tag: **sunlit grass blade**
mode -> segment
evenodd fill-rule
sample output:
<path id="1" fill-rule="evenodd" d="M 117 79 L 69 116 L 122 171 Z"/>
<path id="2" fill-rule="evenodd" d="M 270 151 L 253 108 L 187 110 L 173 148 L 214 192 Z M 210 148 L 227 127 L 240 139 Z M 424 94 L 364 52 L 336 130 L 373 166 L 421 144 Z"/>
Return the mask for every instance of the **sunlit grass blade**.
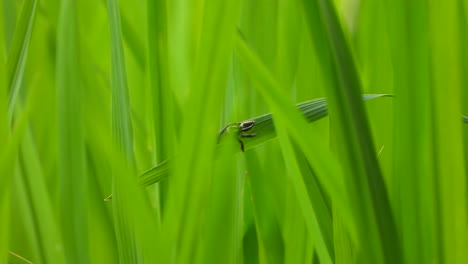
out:
<path id="1" fill-rule="evenodd" d="M 458 117 L 462 113 L 463 89 L 467 88 L 462 84 L 466 77 L 466 66 L 462 62 L 464 46 L 462 38 L 466 31 L 466 23 L 462 19 L 460 9 L 460 2 L 446 1 L 441 2 L 429 0 L 428 16 L 430 29 L 429 42 L 431 49 L 430 57 L 431 97 L 433 118 L 434 152 L 435 161 L 433 166 L 436 174 L 436 193 L 439 199 L 437 204 L 438 222 L 439 240 L 444 242 L 440 243 L 441 257 L 440 261 L 446 263 L 463 263 L 468 259 L 468 252 L 464 249 L 468 247 L 468 238 L 462 230 L 467 230 L 468 217 L 467 212 L 467 192 L 466 165 L 464 161 L 462 125 Z"/>
<path id="2" fill-rule="evenodd" d="M 90 261 L 89 257 L 88 234 L 75 227 L 88 229 L 88 195 L 87 170 L 85 166 L 84 121 L 82 116 L 83 92 L 80 80 L 79 41 L 76 13 L 76 2 L 72 0 L 66 0 L 61 3 L 57 49 L 57 102 L 58 124 L 58 174 L 60 190 L 60 217 L 62 234 L 67 262 L 86 263 Z"/>
<path id="3" fill-rule="evenodd" d="M 28 264 L 32 264 L 34 263 L 29 260 L 14 252 L 10 251 L 8 253 L 9 259 L 8 263 L 21 263 Z"/>
<path id="4" fill-rule="evenodd" d="M 14 111 L 18 98 L 26 61 L 31 35 L 36 13 L 37 0 L 26 0 L 23 5 L 23 7 L 12 42 L 8 56 L 7 69 L 7 73 L 9 92 L 9 106 L 10 120 L 12 120 L 12 115 Z"/>
<path id="5" fill-rule="evenodd" d="M 248 133 L 252 133 L 257 135 L 251 138 L 242 138 L 246 150 L 254 148 L 266 142 L 275 138 L 276 136 L 275 128 L 273 120 L 273 115 L 270 113 L 261 116 L 250 118 L 246 120 L 255 121 L 255 126 Z M 326 100 L 324 98 L 320 98 L 297 104 L 297 107 L 304 116 L 308 122 L 313 122 L 325 117 L 328 115 L 328 108 Z M 169 161 L 166 160 L 158 164 L 147 171 L 140 175 L 139 181 L 141 185 L 147 186 L 163 180 L 168 177 L 169 169 Z M 363 100 L 368 100 L 380 97 L 387 97 L 392 96 L 387 94 L 367 94 L 363 96 Z M 222 139 L 227 133 L 219 134 Z"/>
<path id="6" fill-rule="evenodd" d="M 115 141 L 115 149 L 118 156 L 126 157 L 127 164 L 123 165 L 124 170 L 113 171 L 113 204 L 115 227 L 120 263 L 138 263 L 138 253 L 137 240 L 134 223 L 134 218 L 130 212 L 130 204 L 132 200 L 131 191 L 126 185 L 130 180 L 127 178 L 132 176 L 124 173 L 134 170 L 134 165 L 133 148 L 132 127 L 130 115 L 130 108 L 127 87 L 127 81 L 125 65 L 125 59 L 123 47 L 121 28 L 118 0 L 107 0 L 107 7 L 109 20 L 110 34 L 111 66 L 111 80 L 112 127 L 113 137 Z"/>

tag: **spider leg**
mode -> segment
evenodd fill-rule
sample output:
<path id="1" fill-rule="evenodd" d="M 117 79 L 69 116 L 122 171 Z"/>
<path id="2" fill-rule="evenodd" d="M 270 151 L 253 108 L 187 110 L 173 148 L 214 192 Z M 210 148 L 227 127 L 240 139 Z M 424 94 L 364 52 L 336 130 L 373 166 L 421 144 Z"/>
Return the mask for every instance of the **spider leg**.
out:
<path id="1" fill-rule="evenodd" d="M 237 138 L 238 142 L 240 143 L 242 152 L 244 152 L 244 144 L 242 140 L 240 139 L 243 138 L 251 138 L 256 136 L 258 134 L 250 134 L 240 133 Z"/>
<path id="2" fill-rule="evenodd" d="M 241 140 L 239 136 L 237 139 L 240 144 L 242 152 L 244 152 L 244 144 L 242 140 Z"/>
<path id="3" fill-rule="evenodd" d="M 238 126 L 238 123 L 231 123 L 227 125 L 219 132 L 217 142 L 217 144 L 219 144 L 222 134 L 231 127 L 236 126 Z"/>
<path id="4" fill-rule="evenodd" d="M 251 138 L 257 136 L 257 134 L 244 134 L 244 133 L 240 135 L 241 137 L 246 138 Z"/>

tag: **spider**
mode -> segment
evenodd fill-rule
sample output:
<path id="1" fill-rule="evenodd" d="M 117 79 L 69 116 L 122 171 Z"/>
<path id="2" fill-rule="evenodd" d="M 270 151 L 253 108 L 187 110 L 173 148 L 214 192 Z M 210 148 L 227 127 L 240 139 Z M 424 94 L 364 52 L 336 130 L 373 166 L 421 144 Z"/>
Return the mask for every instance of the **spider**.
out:
<path id="1" fill-rule="evenodd" d="M 249 134 L 245 133 L 252 129 L 255 126 L 256 122 L 252 120 L 247 120 L 249 121 L 245 121 L 238 123 L 233 123 L 229 124 L 222 129 L 219 133 L 218 140 L 218 144 L 223 133 L 227 130 L 229 131 L 229 128 L 234 127 L 238 129 L 238 134 L 237 139 L 240 144 L 242 152 L 244 152 L 244 144 L 242 140 L 240 139 L 245 138 L 251 138 L 256 136 L 258 134 Z"/>

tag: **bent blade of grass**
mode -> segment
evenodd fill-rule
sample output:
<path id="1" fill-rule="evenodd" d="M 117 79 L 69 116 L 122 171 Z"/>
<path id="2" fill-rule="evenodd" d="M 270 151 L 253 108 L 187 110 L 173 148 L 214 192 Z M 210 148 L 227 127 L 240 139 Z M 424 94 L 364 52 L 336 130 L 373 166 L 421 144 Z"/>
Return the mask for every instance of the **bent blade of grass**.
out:
<path id="1" fill-rule="evenodd" d="M 82 114 L 83 96 L 80 78 L 79 43 L 77 18 L 76 13 L 76 4 L 74 0 L 66 0 L 61 2 L 60 16 L 58 24 L 57 63 L 57 97 L 58 129 L 58 170 L 60 206 L 60 218 L 67 262 L 89 263 L 88 237 L 87 233 L 81 230 L 88 230 L 88 210 L 87 205 L 88 191 L 87 172 L 85 160 L 84 130 L 83 126 L 84 122 Z"/>
<path id="2" fill-rule="evenodd" d="M 260 116 L 251 118 L 246 120 L 255 121 L 256 124 L 249 132 L 257 135 L 254 137 L 241 139 L 243 140 L 246 151 L 250 149 L 254 148 L 275 138 L 276 134 L 275 127 L 273 121 L 273 115 L 271 113 Z M 296 106 L 304 116 L 308 122 L 313 122 L 325 117 L 328 115 L 328 107 L 325 98 L 320 98 L 296 104 Z M 158 182 L 167 178 L 170 172 L 169 168 L 170 168 L 169 160 L 165 160 L 141 174 L 139 180 L 140 184 L 147 186 Z M 385 94 L 363 94 L 363 100 L 369 100 L 381 97 L 391 97 L 391 95 Z M 224 138 L 224 134 L 220 137 Z"/>

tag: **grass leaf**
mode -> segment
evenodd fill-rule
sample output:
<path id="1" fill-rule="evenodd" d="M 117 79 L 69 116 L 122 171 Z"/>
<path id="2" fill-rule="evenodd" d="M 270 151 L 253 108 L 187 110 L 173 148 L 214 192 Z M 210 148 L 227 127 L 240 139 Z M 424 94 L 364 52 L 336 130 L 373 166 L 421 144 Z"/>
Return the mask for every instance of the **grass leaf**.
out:
<path id="1" fill-rule="evenodd" d="M 257 88 L 273 111 L 276 119 L 282 120 L 281 125 L 285 127 L 287 132 L 293 141 L 297 143 L 299 148 L 303 151 L 308 161 L 317 173 L 320 180 L 327 192 L 345 194 L 344 187 L 341 185 L 342 177 L 339 164 L 335 164 L 335 160 L 322 142 L 311 140 L 319 138 L 314 132 L 307 127 L 307 122 L 294 107 L 288 99 L 284 92 L 268 70 L 264 67 L 262 63 L 252 52 L 241 37 L 238 37 L 236 49 L 240 60 L 243 64 L 245 70 L 251 74 L 257 84 Z M 315 242 L 324 240 L 320 233 L 314 233 L 317 229 L 310 225 L 315 222 L 310 208 L 305 207 L 307 203 L 302 203 L 306 222 L 309 223 L 309 231 L 313 233 Z M 349 208 L 344 197 L 334 196 L 336 204 L 347 215 L 352 217 L 347 208 Z M 319 255 L 322 261 L 331 261 L 330 251 L 322 250 Z M 295 180 L 296 188 L 305 189 L 299 181 Z M 315 151 L 322 154 L 320 156 L 314 155 Z M 300 199 L 304 199 L 304 196 L 300 196 Z M 353 225 L 352 220 L 349 225 Z"/>
<path id="2" fill-rule="evenodd" d="M 3 168 L 3 157 L 5 150 L 0 151 L 0 163 L 1 167 L 0 185 L 4 187 L 0 190 L 1 195 L 0 198 L 0 215 L 5 216 L 0 219 L 0 262 L 6 263 L 8 257 L 9 243 L 9 239 L 10 201 L 10 194 L 11 178 L 7 175 L 11 175 L 12 169 L 7 170 Z M 4 39 L 4 27 L 3 18 L 0 21 L 0 97 L 0 145 L 6 146 L 9 138 L 8 113 L 7 87 L 6 76 L 6 60 L 5 53 L 6 47 Z M 0 14 L 3 14 L 4 9 L 4 5 L 3 1 L 0 5 Z"/>
<path id="3" fill-rule="evenodd" d="M 362 90 L 356 63 L 332 1 L 311 1 L 313 6 L 306 10 L 306 16 L 313 17 L 318 17 L 320 21 L 317 25 L 323 25 L 322 31 L 314 32 L 311 27 L 309 31 L 314 39 L 325 38 L 329 48 L 331 62 L 323 62 L 322 64 L 332 63 L 331 76 L 332 85 L 326 90 L 330 100 L 330 110 L 336 120 L 338 143 L 338 152 L 346 170 L 350 172 L 352 177 L 348 178 L 348 185 L 352 199 L 356 199 L 354 203 L 360 220 L 358 225 L 361 238 L 359 240 L 367 253 L 361 256 L 366 263 L 379 263 L 383 261 L 390 263 L 401 262 L 400 244 L 393 214 L 390 206 L 388 194 L 374 150 L 372 137 L 364 108 L 360 96 Z M 324 52 L 317 49 L 316 53 Z M 378 229 L 369 228 L 374 226 Z"/>
<path id="4" fill-rule="evenodd" d="M 117 0 L 108 0 L 107 5 L 109 21 L 111 45 L 111 74 L 112 78 L 111 83 L 112 125 L 113 137 L 115 141 L 115 146 L 118 156 L 126 157 L 127 164 L 119 167 L 124 170 L 113 171 L 113 203 L 115 227 L 116 232 L 120 263 L 138 263 L 138 250 L 134 219 L 130 213 L 131 191 L 127 186 L 131 180 L 127 178 L 131 176 L 124 173 L 134 170 L 133 144 L 132 127 L 130 115 L 130 108 L 127 87 L 127 81 L 122 37 L 120 19 L 119 9 Z M 126 196 L 129 200 L 125 201 Z"/>
<path id="5" fill-rule="evenodd" d="M 233 123 L 236 124 L 247 121 L 255 121 L 255 125 L 249 132 L 257 135 L 255 137 L 242 139 L 246 150 L 254 148 L 275 138 L 276 136 L 276 132 L 273 120 L 273 115 L 271 113 L 260 116 L 251 118 L 244 121 Z M 304 116 L 308 122 L 314 122 L 328 115 L 328 107 L 325 98 L 320 98 L 300 103 L 296 105 L 298 109 Z M 141 174 L 139 181 L 141 185 L 148 186 L 158 182 L 167 178 L 169 173 L 169 165 L 167 159 Z M 368 100 L 380 97 L 386 97 L 391 96 L 386 94 L 369 94 L 367 95 L 363 95 L 363 100 Z M 227 133 L 227 132 L 219 135 L 221 144 L 223 140 Z"/>
<path id="6" fill-rule="evenodd" d="M 29 44 L 35 19 L 36 13 L 37 0 L 26 0 L 23 5 L 17 28 L 15 31 L 8 57 L 7 70 L 9 93 L 9 105 L 10 121 L 13 117 L 13 113 L 17 103 L 23 79 L 24 70 L 29 47 Z"/>
<path id="7" fill-rule="evenodd" d="M 60 183 L 60 218 L 66 255 L 68 262 L 76 262 L 85 263 L 89 262 L 88 234 L 74 228 L 78 226 L 88 229 L 88 211 L 87 204 L 88 192 L 87 171 L 85 161 L 84 126 L 85 122 L 82 117 L 83 91 L 80 80 L 79 41 L 76 13 L 76 2 L 72 0 L 62 1 L 59 23 L 57 61 L 57 88 L 58 138 L 58 175 Z"/>

